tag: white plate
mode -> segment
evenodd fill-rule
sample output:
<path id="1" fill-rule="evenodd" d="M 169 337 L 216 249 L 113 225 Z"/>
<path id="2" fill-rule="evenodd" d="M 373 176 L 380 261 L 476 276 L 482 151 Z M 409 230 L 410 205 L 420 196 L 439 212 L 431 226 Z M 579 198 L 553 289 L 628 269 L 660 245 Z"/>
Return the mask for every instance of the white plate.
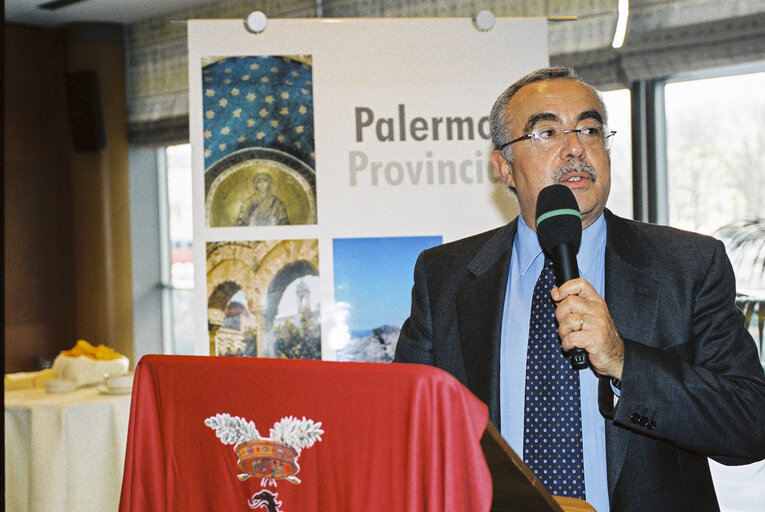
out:
<path id="1" fill-rule="evenodd" d="M 48 380 L 45 384 L 45 388 L 48 393 L 62 393 L 74 391 L 77 389 L 77 384 L 73 381 L 64 379 L 55 378 Z"/>
<path id="2" fill-rule="evenodd" d="M 130 394 L 132 391 L 132 387 L 118 388 L 110 388 L 102 385 L 98 387 L 98 391 L 102 394 L 113 395 Z"/>

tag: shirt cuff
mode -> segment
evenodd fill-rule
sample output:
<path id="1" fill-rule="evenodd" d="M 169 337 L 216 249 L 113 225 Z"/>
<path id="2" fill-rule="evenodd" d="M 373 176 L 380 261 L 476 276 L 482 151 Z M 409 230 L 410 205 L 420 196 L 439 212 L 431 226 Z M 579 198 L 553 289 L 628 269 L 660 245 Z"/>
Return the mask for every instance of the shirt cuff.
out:
<path id="1" fill-rule="evenodd" d="M 621 380 L 613 378 L 611 378 L 610 381 L 611 387 L 613 392 L 616 397 L 620 397 L 621 387 Z"/>

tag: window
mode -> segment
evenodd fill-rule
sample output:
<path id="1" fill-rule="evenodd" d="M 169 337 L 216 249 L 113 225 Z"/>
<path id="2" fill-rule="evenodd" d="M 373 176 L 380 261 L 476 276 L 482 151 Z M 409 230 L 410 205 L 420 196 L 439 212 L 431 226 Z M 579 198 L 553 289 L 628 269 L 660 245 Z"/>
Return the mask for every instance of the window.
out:
<path id="1" fill-rule="evenodd" d="M 765 72 L 668 83 L 665 87 L 665 104 L 667 139 L 667 166 L 669 201 L 669 223 L 673 226 L 709 234 L 737 220 L 765 217 L 765 131 L 762 124 L 765 117 Z"/>
<path id="2" fill-rule="evenodd" d="M 161 233 L 163 252 L 162 258 L 163 312 L 165 351 L 175 354 L 194 354 L 194 324 L 192 312 L 194 279 L 194 269 L 192 243 L 193 235 L 191 160 L 191 148 L 189 144 L 164 147 L 160 154 L 160 160 L 163 156 L 165 165 L 159 165 L 160 192 L 165 191 L 166 203 L 160 201 L 166 208 L 164 212 L 160 212 Z"/>

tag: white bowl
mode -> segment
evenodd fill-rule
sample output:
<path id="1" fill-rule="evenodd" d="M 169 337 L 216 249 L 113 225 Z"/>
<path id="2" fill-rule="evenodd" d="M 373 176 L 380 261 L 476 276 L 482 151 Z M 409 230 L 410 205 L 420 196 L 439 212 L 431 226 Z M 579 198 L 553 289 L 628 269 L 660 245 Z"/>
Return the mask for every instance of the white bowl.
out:
<path id="1" fill-rule="evenodd" d="M 105 381 L 106 387 L 111 390 L 119 390 L 132 389 L 133 383 L 133 374 L 124 374 L 126 375 L 114 376 L 108 377 Z"/>
<path id="2" fill-rule="evenodd" d="M 129 365 L 129 360 L 123 356 L 117 359 L 111 360 L 96 360 L 85 356 L 71 357 L 59 354 L 54 361 L 52 369 L 59 378 L 75 381 L 78 387 L 102 383 L 106 377 L 123 375 L 127 372 Z"/>

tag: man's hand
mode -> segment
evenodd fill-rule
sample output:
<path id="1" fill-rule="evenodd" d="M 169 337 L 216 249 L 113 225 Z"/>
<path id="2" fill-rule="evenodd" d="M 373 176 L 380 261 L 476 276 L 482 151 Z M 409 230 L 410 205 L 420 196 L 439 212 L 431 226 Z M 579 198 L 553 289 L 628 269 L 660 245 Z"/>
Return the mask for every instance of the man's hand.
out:
<path id="1" fill-rule="evenodd" d="M 577 278 L 569 281 L 558 287 L 554 287 L 551 291 L 552 298 L 556 303 L 556 317 L 559 325 L 558 329 L 563 349 L 567 351 L 578 346 L 588 352 L 591 365 L 599 375 L 621 379 L 622 375 L 624 355 L 624 345 L 606 305 L 605 301 L 585 279 Z"/>

